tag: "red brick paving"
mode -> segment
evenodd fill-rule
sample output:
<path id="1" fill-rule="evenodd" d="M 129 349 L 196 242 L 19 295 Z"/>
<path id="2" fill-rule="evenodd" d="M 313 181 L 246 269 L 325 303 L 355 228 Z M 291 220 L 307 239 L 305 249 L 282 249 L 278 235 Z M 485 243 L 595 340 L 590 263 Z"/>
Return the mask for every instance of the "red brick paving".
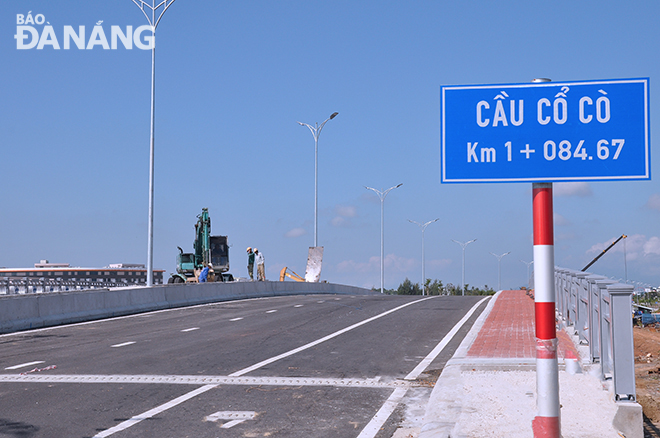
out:
<path id="1" fill-rule="evenodd" d="M 468 357 L 491 358 L 536 358 L 536 344 L 534 314 L 535 305 L 533 297 L 525 290 L 511 290 L 501 292 L 483 326 L 468 352 Z M 566 357 L 567 351 L 570 358 L 572 353 L 578 358 L 577 351 L 569 337 L 564 331 L 558 331 L 559 346 L 558 357 L 562 358 Z"/>

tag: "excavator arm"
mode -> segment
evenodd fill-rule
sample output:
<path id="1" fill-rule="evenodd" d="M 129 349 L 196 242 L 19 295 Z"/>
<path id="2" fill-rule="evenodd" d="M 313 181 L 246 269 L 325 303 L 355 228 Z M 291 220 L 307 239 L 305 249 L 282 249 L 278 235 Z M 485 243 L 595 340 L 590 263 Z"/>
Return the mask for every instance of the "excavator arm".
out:
<path id="1" fill-rule="evenodd" d="M 305 282 L 306 280 L 302 277 L 287 267 L 284 267 L 280 272 L 280 281 L 284 281 L 286 276 L 287 277 L 288 277 L 295 281 L 301 282 Z"/>

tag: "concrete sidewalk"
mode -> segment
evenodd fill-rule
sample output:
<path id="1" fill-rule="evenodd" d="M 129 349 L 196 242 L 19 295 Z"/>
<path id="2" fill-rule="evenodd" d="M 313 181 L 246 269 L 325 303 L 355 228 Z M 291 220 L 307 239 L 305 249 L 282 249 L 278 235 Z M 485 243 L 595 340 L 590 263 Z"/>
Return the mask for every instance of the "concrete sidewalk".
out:
<path id="1" fill-rule="evenodd" d="M 536 343 L 534 327 L 534 298 L 525 291 L 502 291 L 495 295 L 451 359 L 447 363 L 432 392 L 419 438 L 533 438 L 532 421 L 536 415 Z M 578 351 L 568 333 L 558 329 L 558 351 L 562 438 L 643 438 L 641 406 L 636 403 L 614 401 L 610 382 L 600 381 L 598 366 L 580 362 Z"/>

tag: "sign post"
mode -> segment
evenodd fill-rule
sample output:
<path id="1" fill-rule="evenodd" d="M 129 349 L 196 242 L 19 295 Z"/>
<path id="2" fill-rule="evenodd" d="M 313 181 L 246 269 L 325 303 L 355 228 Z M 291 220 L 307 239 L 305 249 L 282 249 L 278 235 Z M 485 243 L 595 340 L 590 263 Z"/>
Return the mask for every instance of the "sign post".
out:
<path id="1" fill-rule="evenodd" d="M 538 415 L 533 421 L 532 426 L 535 438 L 560 438 L 560 412 L 557 349 L 558 342 L 556 334 L 555 315 L 554 253 L 553 204 L 552 183 L 533 183 L 533 208 L 534 260 L 535 268 L 534 281 L 536 348 L 537 382 L 537 403 Z"/>
<path id="2" fill-rule="evenodd" d="M 650 180 L 649 83 L 648 78 L 578 82 L 551 83 L 548 79 L 535 80 L 532 84 L 441 87 L 441 183 L 532 182 L 533 204 L 537 386 L 537 414 L 532 423 L 534 438 L 561 438 L 556 326 L 555 321 L 554 245 L 552 181 Z"/>

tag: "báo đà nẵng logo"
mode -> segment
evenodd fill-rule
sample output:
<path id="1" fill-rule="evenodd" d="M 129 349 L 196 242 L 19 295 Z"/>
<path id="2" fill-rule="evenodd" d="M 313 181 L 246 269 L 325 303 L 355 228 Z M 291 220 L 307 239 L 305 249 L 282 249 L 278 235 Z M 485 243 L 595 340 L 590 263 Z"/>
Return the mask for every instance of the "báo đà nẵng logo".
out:
<path id="1" fill-rule="evenodd" d="M 110 26 L 110 34 L 108 38 L 100 20 L 93 27 L 87 39 L 86 25 L 79 25 L 76 30 L 73 26 L 64 25 L 59 36 L 55 29 L 45 18 L 43 14 L 32 15 L 30 10 L 27 15 L 17 14 L 17 29 L 15 37 L 18 50 L 36 49 L 41 50 L 47 47 L 57 50 L 63 49 L 68 50 L 74 47 L 81 50 L 91 50 L 98 46 L 106 50 L 116 50 L 120 45 L 130 50 L 134 47 L 143 50 L 149 50 L 155 47 L 155 38 L 151 25 L 143 25 L 134 29 L 130 24 L 123 29 L 119 26 L 114 25 Z"/>

